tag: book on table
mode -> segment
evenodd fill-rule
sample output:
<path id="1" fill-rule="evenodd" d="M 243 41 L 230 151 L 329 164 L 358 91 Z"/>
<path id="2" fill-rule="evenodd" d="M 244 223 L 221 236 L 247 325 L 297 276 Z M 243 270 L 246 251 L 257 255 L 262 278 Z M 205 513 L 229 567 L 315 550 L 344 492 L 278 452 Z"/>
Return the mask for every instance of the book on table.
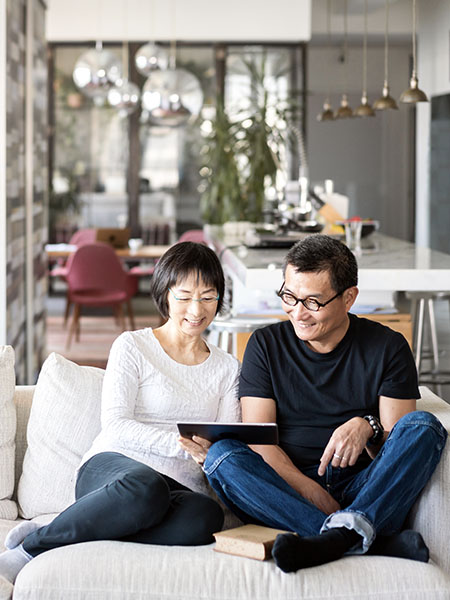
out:
<path id="1" fill-rule="evenodd" d="M 278 534 L 288 533 L 286 531 L 253 524 L 249 524 L 235 528 L 218 532 L 214 534 L 216 544 L 214 548 L 215 551 L 261 560 L 265 560 L 271 557 L 271 551 L 275 540 Z"/>

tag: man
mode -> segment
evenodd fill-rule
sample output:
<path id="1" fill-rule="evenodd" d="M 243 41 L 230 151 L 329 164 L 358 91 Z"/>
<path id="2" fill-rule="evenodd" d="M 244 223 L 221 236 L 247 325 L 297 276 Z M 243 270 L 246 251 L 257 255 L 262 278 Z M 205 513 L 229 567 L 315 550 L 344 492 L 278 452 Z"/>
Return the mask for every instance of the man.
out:
<path id="1" fill-rule="evenodd" d="M 184 442 L 184 446 L 202 466 L 212 486 L 221 499 L 245 522 L 256 522 L 295 532 L 278 536 L 273 549 L 273 557 L 280 568 L 287 572 L 328 562 L 348 553 L 379 553 L 428 561 L 428 550 L 419 533 L 401 530 L 409 510 L 436 467 L 447 437 L 446 431 L 433 415 L 415 410 L 419 395 L 415 365 L 410 349 L 403 336 L 378 323 L 347 314 L 357 298 L 357 265 L 354 256 L 345 245 L 327 236 L 312 235 L 297 243 L 288 253 L 284 267 L 284 282 L 278 293 L 289 320 L 256 331 L 249 340 L 243 363 L 240 384 L 243 422 L 278 422 L 280 436 L 279 446 L 247 446 L 233 440 L 222 440 L 210 446 L 197 438 L 195 447 Z"/>

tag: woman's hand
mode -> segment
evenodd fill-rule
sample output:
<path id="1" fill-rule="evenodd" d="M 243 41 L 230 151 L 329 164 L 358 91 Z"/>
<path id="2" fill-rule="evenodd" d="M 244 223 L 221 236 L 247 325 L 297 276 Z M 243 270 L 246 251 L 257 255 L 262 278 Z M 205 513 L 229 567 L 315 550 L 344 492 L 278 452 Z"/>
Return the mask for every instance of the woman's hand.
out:
<path id="1" fill-rule="evenodd" d="M 190 454 L 197 464 L 202 466 L 206 458 L 209 449 L 212 444 L 209 440 L 198 436 L 194 436 L 191 438 L 179 437 L 178 441 L 183 450 Z"/>
<path id="2" fill-rule="evenodd" d="M 368 440 L 373 436 L 373 430 L 366 420 L 360 417 L 354 417 L 336 429 L 333 433 L 322 455 L 318 472 L 319 476 L 325 473 L 327 465 L 331 462 L 333 467 L 339 467 L 343 468 L 354 465 L 365 447 Z"/>

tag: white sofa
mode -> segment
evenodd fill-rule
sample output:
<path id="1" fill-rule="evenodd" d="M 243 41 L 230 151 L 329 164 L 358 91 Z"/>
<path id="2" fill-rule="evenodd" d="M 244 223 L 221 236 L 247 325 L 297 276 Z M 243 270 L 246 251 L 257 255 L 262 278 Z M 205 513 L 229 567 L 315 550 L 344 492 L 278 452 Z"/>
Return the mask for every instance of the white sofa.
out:
<path id="1" fill-rule="evenodd" d="M 127 600 L 145 599 L 172 600 L 289 600 L 334 598 L 338 599 L 435 600 L 450 599 L 450 448 L 449 444 L 433 477 L 421 495 L 408 520 L 408 526 L 422 532 L 431 552 L 431 561 L 427 564 L 407 560 L 373 556 L 346 557 L 330 564 L 289 574 L 282 573 L 272 561 L 261 562 L 213 552 L 213 545 L 201 547 L 167 547 L 108 541 L 83 543 L 46 552 L 34 559 L 20 572 L 14 588 L 2 579 L 0 583 L 0 600 L 12 597 L 16 600 Z M 51 355 L 44 365 L 36 386 L 14 386 L 13 351 L 9 346 L 0 348 L 0 546 L 9 530 L 17 524 L 17 519 L 32 518 L 44 524 L 73 500 L 74 470 L 81 454 L 99 429 L 100 390 L 103 373 L 98 369 L 78 366 L 57 355 Z M 450 425 L 450 406 L 423 387 L 419 408 L 435 413 L 448 429 Z M 17 470 L 13 478 L 13 460 Z"/>

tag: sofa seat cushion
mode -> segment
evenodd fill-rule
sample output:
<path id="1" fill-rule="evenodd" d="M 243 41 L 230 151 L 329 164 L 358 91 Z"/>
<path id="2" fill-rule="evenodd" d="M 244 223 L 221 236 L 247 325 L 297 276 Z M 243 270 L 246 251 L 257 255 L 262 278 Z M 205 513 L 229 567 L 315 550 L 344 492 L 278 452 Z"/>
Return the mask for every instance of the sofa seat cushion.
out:
<path id="1" fill-rule="evenodd" d="M 348 557 L 326 565 L 300 571 L 294 574 L 284 574 L 277 568 L 272 560 L 264 562 L 213 552 L 213 545 L 200 547 L 168 547 L 109 541 L 84 543 L 56 549 L 39 555 L 21 571 L 16 581 L 14 600 L 130 600 L 193 600 L 289 600 L 312 599 L 360 600 L 365 597 L 380 600 L 448 600 L 450 592 L 450 578 L 433 563 L 426 564 L 400 559 L 381 557 Z"/>
<path id="2" fill-rule="evenodd" d="M 28 447 L 25 454 L 22 473 L 18 488 L 18 499 L 21 517 L 30 518 L 43 514 L 60 512 L 73 502 L 76 476 L 76 471 L 83 455 L 91 445 L 93 440 L 100 430 L 100 415 L 101 393 L 104 371 L 94 367 L 80 366 L 53 352 L 43 364 L 35 389 L 28 423 L 27 434 Z"/>
<path id="3" fill-rule="evenodd" d="M 17 507 L 15 502 L 11 499 L 14 489 L 14 473 L 16 422 L 16 414 L 14 402 L 15 378 L 14 364 L 15 362 L 14 349 L 10 346 L 0 346 L 0 421 L 1 425 L 0 430 L 0 518 L 9 519 L 15 519 L 17 516 Z"/>

